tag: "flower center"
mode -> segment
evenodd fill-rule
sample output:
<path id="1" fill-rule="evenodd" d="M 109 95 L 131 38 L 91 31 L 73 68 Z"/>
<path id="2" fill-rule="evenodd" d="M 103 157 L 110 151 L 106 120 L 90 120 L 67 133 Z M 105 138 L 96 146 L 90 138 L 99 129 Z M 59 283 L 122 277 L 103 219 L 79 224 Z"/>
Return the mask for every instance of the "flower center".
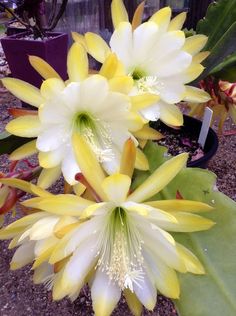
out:
<path id="1" fill-rule="evenodd" d="M 159 94 L 160 92 L 164 87 L 164 83 L 156 76 L 147 76 L 142 78 L 136 82 L 137 87 L 140 93 L 148 93 Z"/>
<path id="2" fill-rule="evenodd" d="M 143 267 L 142 242 L 138 232 L 124 209 L 117 207 L 111 213 L 103 232 L 101 252 L 99 254 L 100 258 L 97 265 L 109 276 L 110 280 L 116 282 L 121 289 L 129 288 L 133 293 L 133 283 L 140 285 L 143 279 Z"/>
<path id="3" fill-rule="evenodd" d="M 146 73 L 142 70 L 138 68 L 135 68 L 133 72 L 132 71 L 131 75 L 134 80 L 138 80 L 146 76 Z"/>
<path id="4" fill-rule="evenodd" d="M 94 117 L 89 113 L 85 112 L 81 112 L 76 114 L 74 121 L 74 128 L 82 135 L 83 135 L 91 147 L 100 162 L 109 161 L 113 159 L 114 155 L 112 149 L 112 139 L 110 135 L 111 133 L 109 124 L 99 119 Z"/>

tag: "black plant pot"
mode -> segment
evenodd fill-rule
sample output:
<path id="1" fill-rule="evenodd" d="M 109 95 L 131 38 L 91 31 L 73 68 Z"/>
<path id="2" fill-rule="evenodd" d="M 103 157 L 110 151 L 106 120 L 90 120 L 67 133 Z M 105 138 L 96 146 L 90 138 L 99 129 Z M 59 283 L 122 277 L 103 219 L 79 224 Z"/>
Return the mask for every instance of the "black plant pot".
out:
<path id="1" fill-rule="evenodd" d="M 218 139 L 217 135 L 212 128 L 210 128 L 208 134 L 205 145 L 204 150 L 204 156 L 196 160 L 188 162 L 187 165 L 189 167 L 195 167 L 206 168 L 209 161 L 215 154 L 217 150 L 218 146 Z M 202 121 L 199 120 L 195 118 L 185 115 L 184 116 L 184 124 L 181 128 L 181 130 L 186 131 L 189 133 L 187 134 L 194 135 L 196 139 L 197 138 L 198 138 L 202 124 Z M 155 128 L 155 123 L 151 123 L 151 127 Z"/>

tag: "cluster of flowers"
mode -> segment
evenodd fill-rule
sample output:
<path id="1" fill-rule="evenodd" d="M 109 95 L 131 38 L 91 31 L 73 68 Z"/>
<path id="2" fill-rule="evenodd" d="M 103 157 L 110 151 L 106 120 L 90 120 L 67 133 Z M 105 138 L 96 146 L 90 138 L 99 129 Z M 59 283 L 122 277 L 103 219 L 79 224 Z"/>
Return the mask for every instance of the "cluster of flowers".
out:
<path id="1" fill-rule="evenodd" d="M 73 33 L 75 42 L 69 50 L 67 62 L 69 80 L 64 82 L 51 66 L 38 57 L 30 56 L 30 63 L 44 79 L 40 90 L 21 80 L 9 78 L 2 79 L 4 86 L 20 99 L 34 106 L 35 110 L 18 110 L 17 115 L 5 128 L 9 133 L 23 137 L 28 137 L 30 141 L 12 153 L 9 157 L 14 161 L 37 153 L 42 170 L 36 185 L 22 179 L 1 177 L 2 191 L 11 186 L 37 196 L 22 202 L 29 214 L 0 230 L 0 239 L 11 239 L 10 248 L 18 247 L 11 262 L 11 269 L 18 269 L 33 261 L 34 283 L 45 283 L 51 288 L 55 300 L 68 296 L 73 300 L 77 298 L 83 285 L 88 283 L 91 289 L 94 310 L 96 315 L 110 315 L 123 292 L 133 313 L 139 316 L 143 305 L 151 310 L 155 307 L 157 291 L 171 298 L 178 298 L 180 290 L 176 272 L 204 274 L 204 267 L 192 252 L 174 240 L 170 232 L 189 232 L 207 230 L 215 223 L 194 213 L 211 211 L 212 207 L 200 202 L 181 199 L 157 200 L 150 199 L 160 191 L 186 166 L 187 154 L 181 154 L 168 160 L 163 164 L 137 188 L 133 189 L 132 180 L 134 168 L 145 170 L 149 168 L 147 159 L 142 150 L 148 140 L 158 139 L 162 136 L 147 124 L 160 118 L 164 123 L 180 127 L 183 123 L 182 113 L 175 104 L 183 100 L 194 102 L 207 102 L 210 96 L 202 90 L 187 85 L 203 71 L 201 63 L 209 52 L 200 52 L 206 42 L 206 36 L 198 35 L 186 38 L 181 29 L 185 19 L 185 12 L 171 20 L 171 8 L 164 8 L 156 13 L 146 22 L 141 24 L 143 3 L 137 9 L 131 24 L 128 20 L 128 16 L 122 0 L 112 0 L 112 17 L 115 30 L 111 37 L 110 46 L 97 34 L 87 33 L 83 36 Z M 62 173 L 71 193 L 54 195 L 46 190 Z M 102 64 L 100 71 L 92 74 L 89 70 L 87 52 Z M 4 205 L 4 199 L 0 199 L 0 206 Z"/>

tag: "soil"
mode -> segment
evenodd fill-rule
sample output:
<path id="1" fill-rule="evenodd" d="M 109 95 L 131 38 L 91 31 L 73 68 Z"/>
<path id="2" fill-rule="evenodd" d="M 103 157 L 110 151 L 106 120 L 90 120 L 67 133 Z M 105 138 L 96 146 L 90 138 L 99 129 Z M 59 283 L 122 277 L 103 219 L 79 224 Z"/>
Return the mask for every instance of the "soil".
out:
<path id="1" fill-rule="evenodd" d="M 66 299 L 56 302 L 52 302 L 51 293 L 46 290 L 44 286 L 34 285 L 31 278 L 32 274 L 30 266 L 24 268 L 16 271 L 9 271 L 9 266 L 14 250 L 8 250 L 8 241 L 0 241 L 0 303 L 0 316 L 68 316 L 72 315 L 83 316 L 90 316 L 94 315 L 92 308 L 90 293 L 87 287 L 83 288 L 80 295 L 77 300 L 73 303 Z M 210 170 L 216 173 L 218 177 L 217 182 L 218 189 L 236 201 L 236 166 L 235 162 L 236 142 L 235 136 L 221 136 L 219 140 L 219 148 L 217 153 L 210 162 L 208 166 Z M 4 89 L 0 83 L 0 131 L 2 131 L 7 122 L 11 119 L 7 110 L 11 107 L 20 107 L 20 102 Z M 156 307 L 152 313 L 144 309 L 143 316 L 177 316 L 177 313 L 171 301 L 162 296 L 158 296 Z M 112 316 L 132 316 L 123 297 L 119 303 Z M 8 159 L 5 154 L 0 157 L 0 171 L 7 171 Z M 5 76 L 9 71 L 6 66 L 0 73 L 1 77 Z M 14 220 L 9 214 L 6 219 L 5 224 L 8 224 Z M 53 189 L 55 193 L 61 188 L 60 181 Z M 232 123 L 227 120 L 227 127 L 232 130 Z M 0 51 L 0 64 L 4 56 L 1 55 L 1 48 Z M 18 211 L 16 217 L 18 218 L 22 216 Z"/>
<path id="2" fill-rule="evenodd" d="M 181 153 L 185 152 L 189 153 L 188 163 L 189 162 L 194 161 L 200 158 L 204 155 L 204 151 L 198 143 L 198 135 L 195 135 L 189 132 L 188 130 L 179 128 L 171 128 L 164 124 L 157 124 L 156 123 L 155 128 L 165 137 L 157 141 L 158 144 L 164 146 L 168 148 L 168 153 L 173 156 L 175 156 Z"/>

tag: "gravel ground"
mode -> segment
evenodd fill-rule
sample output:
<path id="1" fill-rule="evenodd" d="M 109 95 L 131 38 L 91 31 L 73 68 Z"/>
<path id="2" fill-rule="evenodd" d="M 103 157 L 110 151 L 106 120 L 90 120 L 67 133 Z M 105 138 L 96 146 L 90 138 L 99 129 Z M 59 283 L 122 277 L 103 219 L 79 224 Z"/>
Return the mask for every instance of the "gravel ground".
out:
<path id="1" fill-rule="evenodd" d="M 0 316 L 62 316 L 76 315 L 87 316 L 94 315 L 92 308 L 91 300 L 89 290 L 86 288 L 83 289 L 78 299 L 73 303 L 66 299 L 59 302 L 52 302 L 51 295 L 43 286 L 33 285 L 31 278 L 31 274 L 30 266 L 16 271 L 9 271 L 9 264 L 14 251 L 8 250 L 8 242 L 0 241 L 0 249 L 1 253 L 0 258 Z M 220 143 L 218 151 L 209 164 L 209 169 L 217 174 L 218 178 L 217 183 L 219 190 L 236 200 L 236 189 L 235 185 L 236 175 L 235 155 L 236 149 L 236 136 L 223 136 L 219 138 Z M 3 131 L 5 125 L 10 118 L 7 109 L 13 106 L 19 106 L 19 101 L 13 97 L 7 92 L 2 89 L 0 84 L 0 131 Z M 178 316 L 171 301 L 161 296 L 158 296 L 157 304 L 153 312 L 144 311 L 142 316 Z M 127 306 L 123 298 L 122 298 L 112 315 L 115 316 L 131 316 Z M 0 156 L 0 171 L 6 171 L 7 161 L 6 155 Z M 12 221 L 9 215 L 6 222 L 8 223 Z M 232 128 L 231 122 L 226 123 Z"/>

